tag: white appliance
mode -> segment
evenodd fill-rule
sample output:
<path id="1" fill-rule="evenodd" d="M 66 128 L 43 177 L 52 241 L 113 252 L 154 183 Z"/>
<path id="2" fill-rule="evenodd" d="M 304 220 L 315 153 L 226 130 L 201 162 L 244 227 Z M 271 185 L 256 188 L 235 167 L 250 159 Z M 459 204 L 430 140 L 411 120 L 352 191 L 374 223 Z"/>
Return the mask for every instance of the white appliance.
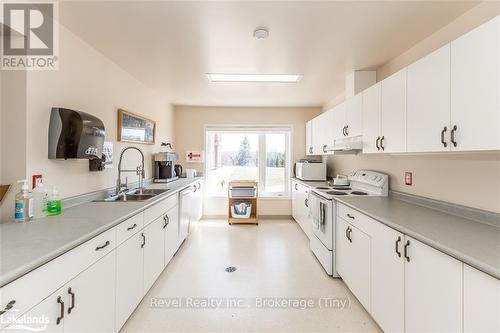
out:
<path id="1" fill-rule="evenodd" d="M 193 209 L 193 202 L 196 201 L 195 192 L 197 188 L 196 184 L 185 189 L 180 192 L 180 203 L 179 226 L 179 235 L 178 239 L 179 241 L 179 245 L 183 243 L 183 242 L 187 237 L 190 231 L 190 225 L 191 217 Z"/>
<path id="2" fill-rule="evenodd" d="M 295 168 L 295 174 L 296 178 L 307 181 L 322 181 L 326 180 L 326 163 L 317 161 L 306 161 L 302 162 L 297 162 Z"/>
<path id="3" fill-rule="evenodd" d="M 336 219 L 336 198 L 346 196 L 388 196 L 388 175 L 377 172 L 366 170 L 359 170 L 350 174 L 348 177 L 350 185 L 337 186 L 320 186 L 313 188 L 311 192 L 310 201 L 312 216 L 312 224 L 313 234 L 310 240 L 310 248 L 326 271 L 329 276 L 338 277 L 335 267 L 335 241 Z"/>

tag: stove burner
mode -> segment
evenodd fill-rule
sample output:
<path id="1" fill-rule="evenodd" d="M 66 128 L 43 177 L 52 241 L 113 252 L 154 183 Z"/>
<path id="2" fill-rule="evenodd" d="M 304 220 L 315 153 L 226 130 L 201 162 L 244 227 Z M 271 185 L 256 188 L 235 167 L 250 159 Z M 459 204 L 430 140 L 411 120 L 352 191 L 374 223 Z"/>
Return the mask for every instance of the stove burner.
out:
<path id="1" fill-rule="evenodd" d="M 337 190 L 351 190 L 351 188 L 347 186 L 345 187 L 339 186 L 335 186 L 333 187 L 332 188 L 332 189 Z"/>
<path id="2" fill-rule="evenodd" d="M 347 195 L 347 193 L 346 192 L 334 191 L 330 191 L 326 192 L 327 194 L 334 195 Z"/>
<path id="3" fill-rule="evenodd" d="M 349 194 L 356 195 L 367 195 L 368 193 L 360 191 L 353 191 Z"/>
<path id="4" fill-rule="evenodd" d="M 330 187 L 326 187 L 318 186 L 320 187 L 316 187 L 316 189 L 321 190 L 327 190 L 332 189 Z"/>

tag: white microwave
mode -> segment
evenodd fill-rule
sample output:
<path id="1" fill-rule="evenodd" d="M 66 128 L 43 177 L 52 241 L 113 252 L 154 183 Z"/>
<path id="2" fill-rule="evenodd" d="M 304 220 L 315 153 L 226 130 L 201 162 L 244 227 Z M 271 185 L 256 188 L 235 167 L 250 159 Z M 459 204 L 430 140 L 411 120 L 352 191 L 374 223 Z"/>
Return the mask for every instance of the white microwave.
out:
<path id="1" fill-rule="evenodd" d="M 326 163 L 322 162 L 297 162 L 295 168 L 295 174 L 296 178 L 303 180 L 310 181 L 326 181 Z"/>

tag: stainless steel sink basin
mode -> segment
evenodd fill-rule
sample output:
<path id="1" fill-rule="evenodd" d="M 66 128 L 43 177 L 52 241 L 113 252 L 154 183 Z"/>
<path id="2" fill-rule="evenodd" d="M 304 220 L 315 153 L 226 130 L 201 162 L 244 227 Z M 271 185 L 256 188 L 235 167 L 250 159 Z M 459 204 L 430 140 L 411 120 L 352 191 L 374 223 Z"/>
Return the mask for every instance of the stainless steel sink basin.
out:
<path id="1" fill-rule="evenodd" d="M 138 190 L 129 191 L 120 195 L 113 195 L 103 199 L 99 200 L 94 200 L 100 202 L 119 202 L 142 201 L 146 201 L 168 191 L 168 189 L 143 189 L 142 192 Z"/>

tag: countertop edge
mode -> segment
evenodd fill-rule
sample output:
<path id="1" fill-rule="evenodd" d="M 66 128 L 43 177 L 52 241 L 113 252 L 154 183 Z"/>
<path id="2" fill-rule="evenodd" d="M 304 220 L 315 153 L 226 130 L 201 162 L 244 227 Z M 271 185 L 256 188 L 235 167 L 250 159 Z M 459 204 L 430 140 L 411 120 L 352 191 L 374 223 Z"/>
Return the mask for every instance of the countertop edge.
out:
<path id="1" fill-rule="evenodd" d="M 64 254 L 72 250 L 90 240 L 111 229 L 126 220 L 144 211 L 164 199 L 176 194 L 186 188 L 190 186 L 195 182 L 203 179 L 203 177 L 195 177 L 192 181 L 181 187 L 172 191 L 168 191 L 157 196 L 143 206 L 130 213 L 123 216 L 81 237 L 61 248 L 40 258 L 32 263 L 28 264 L 18 269 L 2 275 L 0 279 L 0 288 L 1 288 L 29 273 L 33 271 Z M 122 204 L 120 203 L 109 203 L 112 204 Z"/>

